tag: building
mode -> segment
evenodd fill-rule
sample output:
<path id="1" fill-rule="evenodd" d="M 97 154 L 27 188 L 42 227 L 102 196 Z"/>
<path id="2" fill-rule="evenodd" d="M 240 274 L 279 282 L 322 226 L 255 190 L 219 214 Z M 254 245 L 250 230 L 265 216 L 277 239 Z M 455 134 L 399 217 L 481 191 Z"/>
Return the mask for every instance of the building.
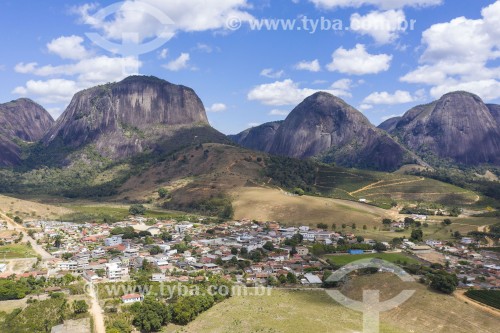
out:
<path id="1" fill-rule="evenodd" d="M 128 304 L 129 304 L 142 301 L 143 299 L 142 295 L 138 294 L 128 294 L 121 297 L 123 303 Z"/>
<path id="2" fill-rule="evenodd" d="M 306 274 L 304 275 L 305 281 L 303 281 L 307 284 L 322 284 L 322 283 L 321 279 L 317 276 L 313 274 Z"/>
<path id="3" fill-rule="evenodd" d="M 128 274 L 128 269 L 127 267 L 123 267 L 118 263 L 114 262 L 116 263 L 109 263 L 105 264 L 106 270 L 106 275 L 108 279 L 113 280 L 119 280 L 127 276 Z"/>
<path id="4" fill-rule="evenodd" d="M 58 270 L 63 271 L 76 271 L 78 268 L 78 263 L 75 261 L 65 261 L 58 263 Z"/>
<path id="5" fill-rule="evenodd" d="M 300 256 L 304 256 L 308 255 L 309 252 L 307 247 L 297 247 L 296 250 L 298 255 Z"/>
<path id="6" fill-rule="evenodd" d="M 415 246 L 411 246 L 411 250 L 415 253 L 429 253 L 433 250 L 432 249 L 430 246 L 426 245 L 413 245 Z"/>
<path id="7" fill-rule="evenodd" d="M 165 274 L 157 273 L 156 273 L 152 274 L 152 276 L 151 281 L 156 282 L 161 282 L 166 281 L 166 277 Z"/>
<path id="8" fill-rule="evenodd" d="M 6 271 L 7 267 L 7 265 L 5 264 L 0 264 L 0 273 L 2 273 Z"/>
<path id="9" fill-rule="evenodd" d="M 122 237 L 121 235 L 118 235 L 114 236 L 107 238 L 104 240 L 105 246 L 110 247 L 119 245 L 123 243 Z"/>
<path id="10" fill-rule="evenodd" d="M 177 233 L 182 234 L 187 230 L 192 228 L 193 226 L 194 225 L 188 222 L 182 222 L 180 223 L 175 225 L 174 228 Z"/>

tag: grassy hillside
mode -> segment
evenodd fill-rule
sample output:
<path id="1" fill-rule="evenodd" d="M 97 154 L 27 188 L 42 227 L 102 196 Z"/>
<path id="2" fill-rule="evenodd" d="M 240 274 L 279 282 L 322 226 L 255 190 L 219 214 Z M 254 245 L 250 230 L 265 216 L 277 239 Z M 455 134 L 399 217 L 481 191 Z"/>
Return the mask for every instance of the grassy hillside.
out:
<path id="1" fill-rule="evenodd" d="M 217 305 L 199 316 L 196 320 L 185 327 L 168 327 L 166 332 L 269 332 L 273 333 L 330 332 L 354 332 L 362 330 L 362 319 L 361 314 L 340 306 L 323 291 L 289 291 L 274 289 L 270 296 L 237 296 Z M 453 297 L 429 291 L 426 287 L 418 283 L 404 284 L 392 275 L 384 274 L 377 274 L 354 279 L 343 288 L 342 292 L 354 299 L 361 299 L 362 289 L 381 290 L 381 300 L 389 299 L 405 288 L 417 290 L 413 297 L 401 306 L 381 315 L 381 332 L 390 333 L 404 333 L 408 332 L 421 333 L 485 333 L 496 332 L 500 318 L 484 312 Z"/>
<path id="2" fill-rule="evenodd" d="M 293 196 L 286 192 L 278 189 L 258 187 L 243 187 L 234 189 L 231 193 L 233 200 L 233 206 L 235 210 L 235 217 L 240 219 L 244 218 L 260 220 L 279 221 L 289 225 L 309 225 L 314 226 L 320 222 L 329 224 L 336 223 L 339 228 L 341 224 L 345 223 L 349 225 L 353 223 L 357 223 L 360 229 L 363 224 L 372 225 L 378 225 L 383 218 L 388 216 L 388 212 L 380 208 L 355 202 L 326 198 L 310 196 Z"/>

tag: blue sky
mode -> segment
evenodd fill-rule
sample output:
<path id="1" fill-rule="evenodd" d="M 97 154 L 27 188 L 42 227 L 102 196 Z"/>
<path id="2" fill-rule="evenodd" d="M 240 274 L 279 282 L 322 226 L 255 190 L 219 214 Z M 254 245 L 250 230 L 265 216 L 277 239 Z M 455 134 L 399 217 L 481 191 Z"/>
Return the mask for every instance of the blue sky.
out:
<path id="1" fill-rule="evenodd" d="M 62 113 L 76 91 L 95 85 L 119 80 L 137 70 L 140 74 L 157 76 L 171 82 L 192 87 L 204 102 L 211 124 L 226 134 L 235 133 L 253 125 L 281 119 L 308 95 L 320 90 L 332 92 L 360 110 L 376 125 L 393 115 L 400 115 L 413 106 L 431 101 L 450 91 L 467 90 L 476 93 L 488 102 L 500 103 L 500 1 L 486 0 L 246 0 L 159 0 L 125 1 L 114 7 L 109 16 L 95 14 L 117 2 L 3 0 L 0 21 L 2 51 L 0 59 L 0 103 L 21 97 L 29 97 L 43 105 L 56 118 Z M 125 41 L 139 44 L 162 38 L 165 43 L 153 51 L 135 57 L 121 54 L 115 49 L 103 49 L 85 34 L 97 33 L 106 40 L 119 44 Z M 277 28 L 255 28 L 265 19 L 276 19 Z M 283 27 L 280 20 L 287 20 L 294 29 Z M 336 24 L 329 30 L 326 22 L 321 29 L 321 20 Z M 409 27 L 405 30 L 400 28 L 406 23 Z M 413 19 L 414 29 L 409 28 Z M 312 24 L 318 24 L 315 32 Z"/>

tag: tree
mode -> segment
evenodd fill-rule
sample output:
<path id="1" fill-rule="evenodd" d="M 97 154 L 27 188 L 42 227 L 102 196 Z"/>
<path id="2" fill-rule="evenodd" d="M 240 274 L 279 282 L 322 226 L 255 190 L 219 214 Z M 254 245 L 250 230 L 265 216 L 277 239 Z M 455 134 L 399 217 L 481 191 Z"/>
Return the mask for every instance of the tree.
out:
<path id="1" fill-rule="evenodd" d="M 56 235 L 54 238 L 54 247 L 60 248 L 59 247 L 61 246 L 62 242 L 61 243 L 62 239 L 62 236 L 60 235 Z"/>
<path id="2" fill-rule="evenodd" d="M 159 197 L 163 199 L 164 198 L 166 198 L 169 194 L 168 190 L 164 188 L 160 188 L 159 190 L 158 188 L 158 193 Z"/>
<path id="3" fill-rule="evenodd" d="M 405 217 L 404 220 L 405 227 L 408 227 L 414 224 L 415 222 L 415 220 L 414 219 L 409 217 Z"/>
<path id="4" fill-rule="evenodd" d="M 452 223 L 451 219 L 444 219 L 442 223 L 443 225 L 447 226 L 452 224 Z"/>
<path id="5" fill-rule="evenodd" d="M 317 226 L 318 230 L 319 229 L 327 230 L 328 229 L 328 225 L 324 223 L 318 223 Z"/>
<path id="6" fill-rule="evenodd" d="M 376 242 L 376 244 L 374 246 L 374 250 L 378 252 L 382 252 L 387 250 L 387 248 L 384 244 L 380 242 Z"/>
<path id="7" fill-rule="evenodd" d="M 430 286 L 434 289 L 442 292 L 448 294 L 452 294 L 458 286 L 458 279 L 456 275 L 448 273 L 444 271 L 439 271 L 431 276 L 431 281 Z"/>
<path id="8" fill-rule="evenodd" d="M 354 222 L 351 226 L 351 227 L 353 230 L 356 229 L 356 225 Z"/>
<path id="9" fill-rule="evenodd" d="M 240 250 L 240 254 L 243 256 L 248 254 L 248 249 L 246 247 L 242 247 Z"/>
<path id="10" fill-rule="evenodd" d="M 170 312 L 167 306 L 162 302 L 157 301 L 151 297 L 146 297 L 142 303 L 135 303 L 131 306 L 131 310 L 134 314 L 133 324 L 141 330 L 148 332 L 159 331 L 163 325 L 167 324 L 171 319 Z"/>
<path id="11" fill-rule="evenodd" d="M 341 225 L 342 229 L 344 229 L 348 226 L 344 223 Z"/>
<path id="12" fill-rule="evenodd" d="M 279 280 L 280 284 L 286 284 L 287 282 L 288 281 L 286 276 L 282 274 L 281 273 L 278 277 L 278 282 Z"/>
<path id="13" fill-rule="evenodd" d="M 172 241 L 173 238 L 171 234 L 165 231 L 163 232 L 158 236 L 162 239 L 162 240 L 166 242 L 171 241 Z"/>
<path id="14" fill-rule="evenodd" d="M 333 223 L 331 228 L 332 230 L 336 230 L 337 226 L 335 223 Z"/>
<path id="15" fill-rule="evenodd" d="M 268 275 L 267 281 L 267 285 L 269 286 L 273 286 L 273 287 L 278 285 L 278 281 L 271 275 L 269 277 Z"/>
<path id="16" fill-rule="evenodd" d="M 367 230 L 368 226 L 367 228 L 367 225 L 363 225 L 362 229 L 363 227 L 363 230 Z"/>
<path id="17" fill-rule="evenodd" d="M 64 253 L 63 252 L 62 259 L 67 260 L 73 257 L 73 254 L 71 253 Z"/>
<path id="18" fill-rule="evenodd" d="M 88 311 L 89 307 L 87 303 L 83 300 L 74 300 L 72 305 L 74 313 L 76 314 L 80 314 L 85 313 Z"/>
<path id="19" fill-rule="evenodd" d="M 293 272 L 288 272 L 286 278 L 287 278 L 287 282 L 291 284 L 295 284 L 297 283 L 297 279 L 295 275 L 295 274 L 291 273 Z"/>
<path id="20" fill-rule="evenodd" d="M 302 189 L 298 187 L 297 187 L 293 189 L 294 194 L 296 194 L 300 196 L 303 196 L 305 193 L 306 192 Z"/>
<path id="21" fill-rule="evenodd" d="M 129 209 L 129 213 L 132 215 L 144 215 L 146 211 L 146 208 L 141 204 L 133 204 L 135 205 L 131 205 Z"/>
<path id="22" fill-rule="evenodd" d="M 292 248 L 290 252 L 290 255 L 293 256 L 298 253 L 295 246 L 292 246 Z"/>
<path id="23" fill-rule="evenodd" d="M 382 223 L 385 225 L 390 225 L 392 223 L 391 219 L 385 218 L 382 220 Z"/>
<path id="24" fill-rule="evenodd" d="M 264 245 L 263 248 L 269 251 L 273 251 L 274 250 L 274 246 L 272 242 L 271 241 L 267 241 Z"/>
<path id="25" fill-rule="evenodd" d="M 231 254 L 233 255 L 237 255 L 238 253 L 238 249 L 234 247 L 232 247 L 231 250 Z"/>
<path id="26" fill-rule="evenodd" d="M 152 255 L 156 255 L 163 252 L 161 248 L 158 246 L 156 245 L 154 246 L 149 249 L 149 253 Z"/>
<path id="27" fill-rule="evenodd" d="M 412 229 L 411 235 L 410 237 L 412 241 L 421 242 L 423 241 L 423 231 L 420 229 L 414 229 L 413 231 Z"/>
<path id="28" fill-rule="evenodd" d="M 361 236 L 357 236 L 356 239 L 358 243 L 362 243 L 364 241 L 364 237 Z"/>
<path id="29" fill-rule="evenodd" d="M 14 222 L 19 223 L 17 224 L 22 224 L 23 222 L 23 221 L 19 216 L 15 216 L 14 218 Z"/>

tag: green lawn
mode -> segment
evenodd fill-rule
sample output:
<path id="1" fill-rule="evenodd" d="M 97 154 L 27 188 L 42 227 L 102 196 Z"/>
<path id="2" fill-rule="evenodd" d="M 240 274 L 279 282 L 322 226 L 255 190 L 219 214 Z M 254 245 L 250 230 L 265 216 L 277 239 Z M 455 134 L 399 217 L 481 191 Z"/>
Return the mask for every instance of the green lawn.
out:
<path id="1" fill-rule="evenodd" d="M 24 244 L 16 244 L 12 245 L 4 245 L 0 246 L 0 260 L 3 260 L 5 255 L 5 259 L 28 258 L 36 257 L 36 254 L 32 248 Z"/>
<path id="2" fill-rule="evenodd" d="M 343 255 L 327 255 L 326 257 L 331 260 L 335 263 L 342 266 L 346 265 L 357 260 L 369 258 L 376 258 L 385 260 L 394 263 L 398 261 L 402 262 L 413 263 L 418 263 L 418 261 L 402 253 L 375 253 L 371 254 L 349 255 L 351 254 Z"/>

